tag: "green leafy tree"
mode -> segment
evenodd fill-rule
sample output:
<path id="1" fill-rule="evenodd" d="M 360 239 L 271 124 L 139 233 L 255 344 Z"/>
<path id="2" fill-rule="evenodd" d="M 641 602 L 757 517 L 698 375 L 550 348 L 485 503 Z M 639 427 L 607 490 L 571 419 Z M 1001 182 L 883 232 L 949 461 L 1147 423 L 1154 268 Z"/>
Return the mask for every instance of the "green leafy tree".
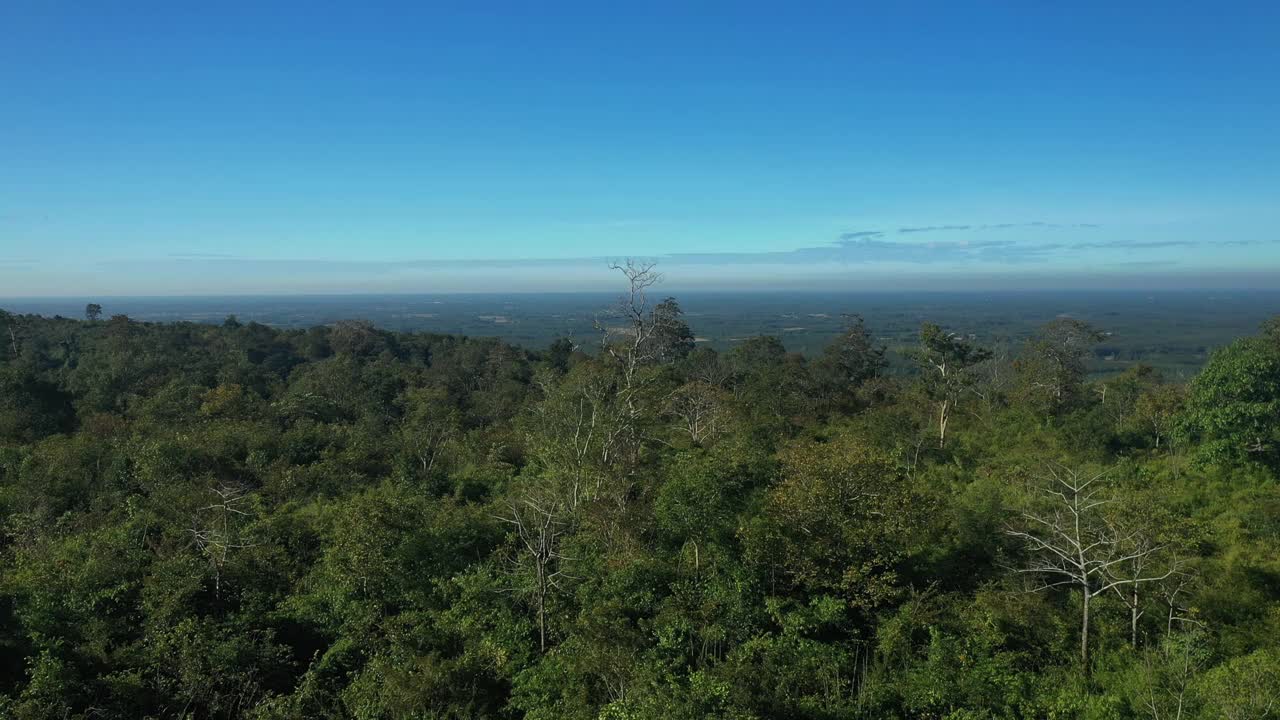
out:
<path id="1" fill-rule="evenodd" d="M 415 470 L 425 479 L 430 479 L 440 470 L 452 444 L 458 441 L 463 432 L 461 412 L 451 404 L 444 389 L 428 387 L 408 390 L 403 395 L 404 408 L 399 430 L 399 435 L 405 451 L 412 460 Z"/>
<path id="2" fill-rule="evenodd" d="M 1026 401 L 1039 411 L 1054 415 L 1082 398 L 1083 384 L 1088 372 L 1087 363 L 1094 347 L 1105 335 L 1087 323 L 1073 318 L 1063 317 L 1043 325 L 1014 362 L 1019 376 L 1021 392 Z"/>
<path id="3" fill-rule="evenodd" d="M 71 396 L 63 391 L 58 385 L 41 377 L 30 368 L 15 364 L 0 367 L 0 442 L 31 442 L 47 436 L 70 429 L 74 421 L 74 410 Z"/>
<path id="4" fill-rule="evenodd" d="M 1132 426 L 1131 418 L 1138 400 L 1142 395 L 1163 382 L 1161 374 L 1157 369 L 1144 363 L 1138 363 L 1121 373 L 1097 384 L 1099 403 L 1112 422 L 1116 430 Z"/>
<path id="5" fill-rule="evenodd" d="M 862 385 L 877 378 L 888 366 L 885 356 L 885 347 L 875 342 L 861 315 L 845 315 L 845 326 L 841 333 L 826 346 L 820 359 L 815 363 L 814 372 L 823 391 L 835 403 L 847 410 L 856 407 L 855 393 Z"/>
<path id="6" fill-rule="evenodd" d="M 1280 433 L 1280 350 L 1262 338 L 1245 338 L 1215 352 L 1206 366 L 1191 383 L 1181 424 L 1182 436 L 1202 443 L 1199 451 L 1202 457 L 1213 460 L 1255 460 L 1271 463 L 1276 459 L 1275 444 Z"/>
<path id="7" fill-rule="evenodd" d="M 969 340 L 954 333 L 946 332 L 937 324 L 923 323 L 920 333 L 920 345 L 912 354 L 919 368 L 924 392 L 936 409 L 936 421 L 939 448 L 945 447 L 948 426 L 957 405 L 976 381 L 973 370 L 976 365 L 991 358 L 990 351 L 975 345 Z"/>
<path id="8" fill-rule="evenodd" d="M 760 336 L 746 339 L 727 353 L 724 361 L 732 373 L 730 381 L 734 397 L 752 427 L 765 436 L 786 437 L 796 428 L 814 417 L 813 402 L 811 398 L 812 380 L 806 360 L 800 355 L 789 353 L 778 338 L 770 336 Z"/>
<path id="9" fill-rule="evenodd" d="M 1182 414 L 1186 396 L 1186 390 L 1183 386 L 1172 384 L 1160 384 L 1149 389 L 1140 395 L 1134 405 L 1131 421 L 1136 428 L 1153 439 L 1155 448 L 1168 447 L 1175 432 L 1177 423 Z"/>
<path id="10" fill-rule="evenodd" d="M 685 358 L 694 349 L 695 339 L 689 326 L 683 319 L 684 312 L 674 297 L 667 297 L 654 307 L 650 320 L 654 328 L 652 340 L 653 352 L 660 362 L 674 362 Z"/>
<path id="11" fill-rule="evenodd" d="M 1198 687 L 1208 717 L 1219 717 L 1225 720 L 1260 720 L 1273 717 L 1280 712 L 1280 658 L 1274 650 L 1261 650 L 1242 656 L 1233 658 L 1205 673 Z"/>
<path id="12" fill-rule="evenodd" d="M 781 455 L 783 481 L 766 496 L 762 517 L 747 539 L 749 552 L 763 568 L 772 587 L 803 593 L 801 597 L 828 594 L 841 598 L 851 608 L 871 609 L 893 599 L 900 590 L 897 567 L 912 549 L 912 535 L 922 522 L 925 503 L 911 488 L 904 473 L 889 455 L 866 446 L 859 439 L 842 435 L 827 443 L 800 443 Z"/>

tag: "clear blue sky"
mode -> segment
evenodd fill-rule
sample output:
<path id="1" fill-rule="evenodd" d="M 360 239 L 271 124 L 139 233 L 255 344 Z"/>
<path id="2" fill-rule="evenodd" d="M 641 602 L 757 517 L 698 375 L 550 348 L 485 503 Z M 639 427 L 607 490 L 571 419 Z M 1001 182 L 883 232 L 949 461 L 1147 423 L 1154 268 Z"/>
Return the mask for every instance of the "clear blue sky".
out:
<path id="1" fill-rule="evenodd" d="M 330 4 L 135 2 L 103 3 L 11 0 L 0 5 L 0 296 L 49 295 L 595 289 L 611 282 L 605 260 L 625 256 L 657 257 L 672 287 L 917 288 L 1276 284 L 1280 271 L 1280 3 L 742 3 L 486 3 Z"/>

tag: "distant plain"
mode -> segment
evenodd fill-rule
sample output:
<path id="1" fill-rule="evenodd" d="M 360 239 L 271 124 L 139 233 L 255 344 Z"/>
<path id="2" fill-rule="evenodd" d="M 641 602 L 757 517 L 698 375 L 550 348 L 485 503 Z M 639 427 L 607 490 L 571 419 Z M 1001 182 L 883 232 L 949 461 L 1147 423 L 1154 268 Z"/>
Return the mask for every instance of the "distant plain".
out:
<path id="1" fill-rule="evenodd" d="M 752 335 L 777 335 L 791 351 L 814 355 L 841 329 L 844 313 L 861 313 L 876 336 L 894 355 L 912 344 L 922 321 L 934 322 L 996 349 L 1012 350 L 1038 326 L 1062 314 L 1084 320 L 1109 334 L 1096 350 L 1091 369 L 1096 374 L 1111 374 L 1141 361 L 1157 367 L 1173 378 L 1186 378 L 1202 365 L 1213 349 L 1255 331 L 1263 320 L 1280 312 L 1280 291 L 1085 291 L 901 293 L 812 292 L 674 292 L 696 337 L 721 351 Z M 80 317 L 87 302 L 101 303 L 104 317 L 122 313 L 141 321 L 221 323 L 229 316 L 283 328 L 302 328 L 352 319 L 367 320 L 387 330 L 497 337 L 531 349 L 544 348 L 557 337 L 568 337 L 588 350 L 597 339 L 596 320 L 607 322 L 607 309 L 616 297 L 606 293 L 543 293 L 537 294 L 473 294 L 54 298 L 0 299 L 0 307 L 11 312 Z M 653 300 L 666 296 L 660 287 Z"/>

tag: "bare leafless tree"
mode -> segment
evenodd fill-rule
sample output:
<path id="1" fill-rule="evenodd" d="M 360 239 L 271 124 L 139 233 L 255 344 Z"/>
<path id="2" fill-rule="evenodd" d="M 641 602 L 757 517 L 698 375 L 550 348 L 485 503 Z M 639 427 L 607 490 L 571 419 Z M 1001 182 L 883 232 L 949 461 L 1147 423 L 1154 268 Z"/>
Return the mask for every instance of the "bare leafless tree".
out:
<path id="1" fill-rule="evenodd" d="M 1172 635 L 1175 623 L 1181 626 L 1201 627 L 1202 623 L 1194 618 L 1188 607 L 1183 604 L 1182 597 L 1193 589 L 1199 579 L 1198 573 L 1184 569 L 1180 564 L 1173 574 L 1158 585 L 1159 596 L 1166 610 L 1166 636 Z"/>
<path id="2" fill-rule="evenodd" d="M 1149 570 L 1146 558 L 1162 551 L 1163 545 L 1140 542 L 1135 534 L 1107 521 L 1103 509 L 1111 500 L 1105 492 L 1106 471 L 1089 473 L 1055 463 L 1048 466 L 1040 493 L 1048 508 L 1042 511 L 1022 513 L 1020 524 L 1007 530 L 1008 534 L 1022 541 L 1030 556 L 1029 562 L 1016 571 L 1041 579 L 1034 591 L 1065 587 L 1080 590 L 1082 597 L 1080 653 L 1084 671 L 1088 674 L 1090 657 L 1089 638 L 1092 600 L 1099 595 L 1131 586 L 1162 580 L 1172 575 L 1173 569 Z M 1120 572 L 1120 568 L 1138 568 L 1138 572 Z"/>
<path id="3" fill-rule="evenodd" d="M 245 507 L 251 497 L 249 488 L 241 484 L 223 483 L 209 490 L 216 500 L 211 504 L 198 508 L 193 515 L 189 532 L 197 549 L 209 559 L 214 570 L 215 592 L 220 592 L 221 573 L 232 551 L 253 547 L 258 544 L 243 537 L 242 526 L 251 515 Z"/>
<path id="4" fill-rule="evenodd" d="M 1123 561 L 1105 568 L 1104 574 L 1107 580 L 1116 582 L 1110 588 L 1127 609 L 1130 617 L 1130 645 L 1136 649 L 1139 643 L 1139 621 L 1145 613 L 1142 606 L 1143 595 L 1142 590 L 1146 584 L 1154 582 L 1165 583 L 1177 577 L 1182 561 L 1177 556 L 1164 552 L 1168 548 L 1156 542 L 1150 534 L 1139 531 L 1128 532 L 1115 528 L 1114 523 L 1109 535 L 1123 545 L 1119 550 L 1124 556 Z"/>
<path id="5" fill-rule="evenodd" d="M 512 563 L 532 572 L 531 582 L 524 589 L 531 597 L 538 623 L 540 650 L 545 653 L 547 647 L 547 602 L 552 592 L 561 589 L 561 580 L 566 577 L 563 568 L 563 562 L 568 559 L 561 550 L 568 526 L 565 506 L 559 499 L 547 494 L 531 492 L 507 503 L 508 513 L 497 518 L 513 526 L 518 543 L 517 553 Z"/>
<path id="6" fill-rule="evenodd" d="M 445 392 L 441 390 L 423 388 L 410 391 L 406 396 L 406 411 L 400 422 L 400 435 L 406 448 L 412 456 L 416 458 L 424 476 L 430 473 L 446 449 L 460 433 L 461 419 L 456 409 L 450 409 Z"/>
<path id="7" fill-rule="evenodd" d="M 406 433 L 408 443 L 414 455 L 418 460 L 424 475 L 429 474 L 433 467 L 443 447 L 452 437 L 453 433 L 451 428 L 439 426 L 430 426 L 416 433 Z"/>
<path id="8" fill-rule="evenodd" d="M 576 512 L 581 503 L 597 498 L 632 436 L 630 411 L 620 399 L 614 376 L 586 368 L 561 379 L 551 372 L 541 372 L 535 376 L 534 383 L 543 393 L 543 400 L 530 408 L 534 421 L 528 434 L 528 452 L 540 467 L 558 482 L 561 496 L 570 512 Z"/>
<path id="9" fill-rule="evenodd" d="M 19 354 L 19 349 L 18 342 L 15 330 L 16 320 L 15 316 L 0 309 L 0 319 L 4 319 L 6 328 L 10 341 L 12 352 L 15 359 Z"/>
<path id="10" fill-rule="evenodd" d="M 679 387 L 668 396 L 666 407 L 667 413 L 671 416 L 676 431 L 682 434 L 687 434 L 691 442 L 701 445 L 713 440 L 725 431 L 726 415 L 724 392 L 718 388 L 701 381 L 693 381 Z"/>
<path id="11" fill-rule="evenodd" d="M 663 280 L 654 263 L 630 259 L 609 267 L 622 273 L 627 283 L 626 290 L 614 307 L 596 320 L 596 327 L 602 334 L 602 354 L 613 362 L 610 367 L 615 379 L 607 403 L 592 408 L 592 412 L 602 408 L 609 412 L 608 423 L 596 426 L 603 434 L 598 444 L 609 456 L 605 466 L 612 484 L 610 497 L 621 506 L 629 498 L 644 449 L 652 438 L 648 433 L 648 427 L 661 411 L 662 394 L 654 390 L 661 375 L 652 371 L 652 366 L 680 357 L 692 348 L 692 336 L 680 317 L 678 305 L 670 298 L 653 305 L 648 295 L 650 289 Z"/>
<path id="12" fill-rule="evenodd" d="M 656 359 L 659 351 L 654 342 L 660 327 L 655 321 L 648 296 L 648 290 L 662 281 L 662 275 L 655 270 L 656 263 L 639 261 L 629 258 L 623 263 L 613 263 L 608 267 L 623 274 L 627 282 L 627 289 L 605 316 L 596 320 L 596 327 L 602 334 L 602 343 L 606 352 L 620 362 L 627 387 L 631 387 L 638 371 L 643 365 Z"/>
<path id="13" fill-rule="evenodd" d="M 1193 682 L 1203 668 L 1205 659 L 1197 634 L 1189 633 L 1166 637 L 1159 649 L 1148 653 L 1145 657 L 1139 677 L 1139 695 L 1143 706 L 1153 720 L 1181 720 L 1188 715 L 1190 694 Z"/>
<path id="14" fill-rule="evenodd" d="M 1118 551 L 1126 560 L 1107 567 L 1105 574 L 1109 580 L 1139 582 L 1123 582 L 1111 589 L 1128 611 L 1130 644 L 1136 650 L 1140 644 L 1139 623 L 1150 603 L 1150 598 L 1162 599 L 1170 617 L 1190 621 L 1189 615 L 1184 617 L 1179 595 L 1192 584 L 1193 575 L 1187 571 L 1188 562 L 1183 552 L 1193 547 L 1195 530 L 1176 514 L 1164 509 L 1157 497 L 1158 491 L 1149 488 L 1141 490 L 1133 489 L 1117 501 L 1104 515 L 1110 537 L 1118 539 Z M 1165 636 L 1172 633 L 1174 620 L 1166 620 Z"/>

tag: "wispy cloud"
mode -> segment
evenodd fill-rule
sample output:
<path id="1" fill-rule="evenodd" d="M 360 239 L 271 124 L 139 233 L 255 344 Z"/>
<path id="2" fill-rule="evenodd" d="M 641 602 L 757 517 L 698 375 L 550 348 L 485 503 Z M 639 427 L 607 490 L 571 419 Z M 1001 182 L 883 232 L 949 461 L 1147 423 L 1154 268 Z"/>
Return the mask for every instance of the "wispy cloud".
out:
<path id="1" fill-rule="evenodd" d="M 921 233 L 943 231 L 948 231 L 969 230 L 974 227 L 970 225 L 943 225 L 941 226 L 905 227 L 898 228 L 897 232 L 901 234 Z"/>
<path id="2" fill-rule="evenodd" d="M 1157 268 L 1178 266 L 1178 262 L 1171 260 L 1137 260 L 1135 261 L 1123 261 L 1111 263 L 1112 267 L 1120 267 L 1132 269 L 1137 268 Z"/>
<path id="3" fill-rule="evenodd" d="M 855 231 L 843 233 L 838 237 L 842 241 L 848 241 L 869 238 L 879 237 L 884 235 L 884 231 L 874 230 L 869 230 L 867 231 Z"/>
<path id="4" fill-rule="evenodd" d="M 1177 247 L 1193 247 L 1205 245 L 1204 241 L 1188 240 L 1125 241 L 1118 241 L 1079 243 L 1073 244 L 1071 248 L 1084 249 L 1154 249 Z M 1226 244 L 1220 242 L 1216 244 Z"/>
<path id="5" fill-rule="evenodd" d="M 919 236 L 926 233 L 989 230 L 1018 227 L 1094 228 L 1095 224 L 1052 225 L 1048 223 L 1008 223 L 1004 224 L 915 226 L 886 230 L 859 230 L 842 233 L 832 242 L 783 250 L 744 252 L 690 252 L 643 256 L 668 265 L 701 266 L 813 266 L 890 264 L 928 266 L 1022 266 L 1053 263 L 1073 258 L 1081 252 L 1103 253 L 1094 257 L 1105 265 L 1177 263 L 1177 259 L 1158 255 L 1134 256 L 1177 248 L 1236 247 L 1280 243 L 1262 240 L 1141 239 L 1129 240 L 1029 240 L 1012 236 L 935 239 Z M 454 270 L 463 271 L 551 268 L 599 268 L 625 255 L 548 258 L 356 260 L 296 259 L 259 259 L 214 252 L 186 252 L 171 254 L 167 259 L 144 261 L 112 261 L 106 264 L 137 269 L 168 263 L 246 275 L 277 275 L 284 272 L 334 276 L 354 273 L 384 275 Z"/>
<path id="6" fill-rule="evenodd" d="M 1094 229 L 1102 226 L 1096 223 L 1058 223 L 1042 221 L 1031 221 L 1029 222 L 1011 222 L 980 224 L 951 224 L 927 226 L 915 226 L 901 227 L 896 230 L 900 234 L 927 233 L 937 232 L 1001 230 L 1019 228 L 1039 228 L 1050 229 L 1061 228 Z"/>
<path id="7" fill-rule="evenodd" d="M 673 263 L 692 264 L 843 264 L 890 262 L 929 264 L 969 259 L 978 260 L 997 252 L 1006 254 L 1011 258 L 1021 251 L 1013 240 L 955 241 L 936 241 L 928 242 L 888 240 L 877 236 L 865 236 L 850 238 L 843 237 L 833 244 L 811 247 L 804 247 L 786 251 L 742 253 L 721 252 L 715 253 L 680 253 L 667 256 Z"/>

